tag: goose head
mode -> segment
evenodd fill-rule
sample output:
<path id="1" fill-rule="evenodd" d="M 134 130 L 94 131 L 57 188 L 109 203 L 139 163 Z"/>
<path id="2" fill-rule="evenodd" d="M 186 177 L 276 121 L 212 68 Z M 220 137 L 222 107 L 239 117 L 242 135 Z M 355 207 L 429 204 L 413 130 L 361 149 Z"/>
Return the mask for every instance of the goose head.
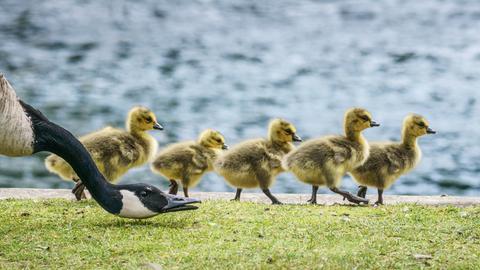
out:
<path id="1" fill-rule="evenodd" d="M 146 184 L 131 184 L 129 185 L 112 185 L 118 192 L 117 202 L 119 206 L 120 211 L 116 214 L 121 217 L 137 219 L 149 218 L 159 214 L 176 211 L 193 210 L 199 207 L 190 204 L 198 203 L 201 201 L 197 199 L 180 197 L 164 193 L 159 189 L 152 185 Z"/>
<path id="2" fill-rule="evenodd" d="M 136 106 L 129 111 L 126 126 L 129 131 L 138 131 L 159 130 L 163 130 L 163 126 L 158 123 L 155 114 L 149 109 L 145 107 L 141 106 Z"/>
<path id="3" fill-rule="evenodd" d="M 269 125 L 269 134 L 268 134 L 271 141 L 279 142 L 284 143 L 296 142 L 300 142 L 303 140 L 296 133 L 296 129 L 294 125 L 283 119 L 281 119 L 277 118 L 272 120 Z"/>
<path id="4" fill-rule="evenodd" d="M 352 108 L 346 111 L 344 118 L 344 126 L 346 131 L 360 132 L 368 128 L 380 126 L 381 125 L 374 121 L 373 122 L 371 114 L 366 110 L 362 108 Z"/>
<path id="5" fill-rule="evenodd" d="M 225 150 L 229 148 L 227 144 L 225 144 L 225 139 L 223 135 L 219 132 L 215 130 L 211 129 L 208 129 L 203 131 L 200 135 L 198 139 L 198 143 L 208 148 L 221 149 Z"/>
<path id="6" fill-rule="evenodd" d="M 418 137 L 429 134 L 437 134 L 435 133 L 437 132 L 430 128 L 429 123 L 423 116 L 416 114 L 411 114 L 407 116 L 406 116 L 403 123 L 403 134 L 407 134 L 416 137 Z"/>

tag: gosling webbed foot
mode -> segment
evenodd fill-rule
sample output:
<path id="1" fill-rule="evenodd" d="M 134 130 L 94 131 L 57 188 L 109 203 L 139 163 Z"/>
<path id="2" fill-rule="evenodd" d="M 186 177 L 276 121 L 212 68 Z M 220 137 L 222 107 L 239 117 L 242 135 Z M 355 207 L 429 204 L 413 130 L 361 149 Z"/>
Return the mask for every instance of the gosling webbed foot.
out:
<path id="1" fill-rule="evenodd" d="M 169 194 L 176 195 L 177 195 L 178 191 L 178 184 L 175 180 L 171 179 L 170 181 L 169 188 L 170 186 L 169 190 Z"/>
<path id="2" fill-rule="evenodd" d="M 267 197 L 272 201 L 272 204 L 283 204 L 274 196 L 273 196 L 268 188 L 266 188 L 262 189 L 262 190 Z"/>
<path id="3" fill-rule="evenodd" d="M 316 198 L 309 198 L 311 199 L 307 200 L 307 203 L 313 204 L 317 204 L 317 202 Z"/>
<path id="4" fill-rule="evenodd" d="M 77 201 L 79 201 L 83 199 L 86 199 L 86 196 L 84 190 L 85 190 L 85 186 L 82 182 L 81 180 L 77 180 L 75 185 L 73 189 L 72 188 L 72 192 L 75 196 Z"/>
<path id="5" fill-rule="evenodd" d="M 377 200 L 374 204 L 374 205 L 372 206 L 377 207 L 381 205 L 384 205 L 383 201 L 379 201 Z"/>
<path id="6" fill-rule="evenodd" d="M 369 202 L 369 200 L 361 197 L 359 197 L 350 193 L 344 195 L 344 201 L 345 199 L 348 200 L 350 202 L 357 204 L 362 204 L 360 203 L 368 204 Z"/>
<path id="7" fill-rule="evenodd" d="M 330 190 L 334 192 L 343 196 L 343 200 L 347 199 L 350 202 L 358 204 L 363 203 L 368 204 L 369 200 L 364 198 L 359 197 L 349 192 L 340 190 L 339 189 L 335 187 L 331 187 Z"/>
<path id="8" fill-rule="evenodd" d="M 311 197 L 307 202 L 311 204 L 317 204 L 317 192 L 319 188 L 319 186 L 317 186 L 313 185 L 312 188 L 312 193 Z"/>
<path id="9" fill-rule="evenodd" d="M 235 197 L 233 197 L 235 198 L 230 200 L 232 201 L 240 201 L 240 198 L 242 190 L 243 189 L 237 188 Z"/>
<path id="10" fill-rule="evenodd" d="M 374 206 L 384 205 L 383 204 L 383 189 L 378 189 L 378 199 L 375 203 Z"/>

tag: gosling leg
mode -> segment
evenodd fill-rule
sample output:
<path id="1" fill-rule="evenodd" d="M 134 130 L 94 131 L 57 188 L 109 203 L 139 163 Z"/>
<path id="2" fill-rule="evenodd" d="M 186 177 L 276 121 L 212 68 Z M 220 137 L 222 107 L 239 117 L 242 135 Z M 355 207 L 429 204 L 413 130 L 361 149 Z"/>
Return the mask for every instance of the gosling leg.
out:
<path id="1" fill-rule="evenodd" d="M 79 201 L 83 199 L 86 199 L 86 196 L 84 190 L 85 190 L 85 186 L 80 179 L 76 178 L 74 178 L 73 181 L 75 182 L 75 186 L 73 187 L 72 192 L 75 196 L 77 201 Z"/>
<path id="2" fill-rule="evenodd" d="M 235 198 L 230 201 L 240 201 L 240 197 L 242 190 L 243 189 L 237 188 Z"/>
<path id="3" fill-rule="evenodd" d="M 375 203 L 374 205 L 376 206 L 381 205 L 383 205 L 383 189 L 378 189 L 378 199 Z"/>
<path id="4" fill-rule="evenodd" d="M 334 187 L 329 189 L 331 190 L 331 191 L 341 195 L 350 202 L 358 204 L 363 203 L 368 204 L 369 200 L 364 198 L 359 197 L 350 193 L 350 192 L 339 190 L 338 188 Z"/>
<path id="5" fill-rule="evenodd" d="M 273 196 L 268 188 L 264 189 L 262 189 L 262 190 L 267 197 L 271 199 L 273 205 L 274 204 L 283 204 L 274 196 Z"/>
<path id="6" fill-rule="evenodd" d="M 187 187 L 183 187 L 184 196 L 187 197 L 189 197 L 188 192 L 188 188 Z"/>
<path id="7" fill-rule="evenodd" d="M 366 193 L 368 188 L 365 186 L 359 186 L 359 188 L 357 192 L 357 196 L 363 198 L 367 197 L 366 196 Z"/>
<path id="8" fill-rule="evenodd" d="M 175 180 L 171 179 L 170 182 L 170 186 L 169 184 L 170 189 L 169 190 L 169 194 L 171 194 L 176 195 L 178 192 L 178 184 Z"/>
<path id="9" fill-rule="evenodd" d="M 311 203 L 312 204 L 317 204 L 317 192 L 319 188 L 319 186 L 317 186 L 313 185 L 312 188 L 312 193 L 311 197 L 307 202 Z"/>

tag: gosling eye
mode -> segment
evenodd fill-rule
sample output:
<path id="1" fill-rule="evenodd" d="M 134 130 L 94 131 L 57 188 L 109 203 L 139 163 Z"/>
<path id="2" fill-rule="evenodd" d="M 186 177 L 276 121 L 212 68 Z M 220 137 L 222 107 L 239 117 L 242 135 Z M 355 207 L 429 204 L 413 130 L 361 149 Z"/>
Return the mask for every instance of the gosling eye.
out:
<path id="1" fill-rule="evenodd" d="M 145 118 L 145 122 L 148 123 L 150 123 L 154 120 L 149 116 Z"/>
<path id="2" fill-rule="evenodd" d="M 421 123 L 417 123 L 418 126 L 422 128 L 425 128 L 426 126 L 424 122 L 419 122 Z"/>
<path id="3" fill-rule="evenodd" d="M 214 140 L 218 143 L 222 143 L 222 140 L 217 138 L 217 139 Z"/>
<path id="4" fill-rule="evenodd" d="M 360 118 L 364 121 L 370 121 L 369 117 L 364 115 L 358 117 Z"/>
<path id="5" fill-rule="evenodd" d="M 294 132 L 290 129 L 286 129 L 285 132 L 287 135 L 292 135 Z"/>

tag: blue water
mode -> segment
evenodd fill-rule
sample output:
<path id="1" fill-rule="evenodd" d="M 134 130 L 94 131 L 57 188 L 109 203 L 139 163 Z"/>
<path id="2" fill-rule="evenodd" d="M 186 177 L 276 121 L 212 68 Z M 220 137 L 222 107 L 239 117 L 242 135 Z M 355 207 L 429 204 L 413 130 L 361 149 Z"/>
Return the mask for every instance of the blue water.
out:
<path id="1" fill-rule="evenodd" d="M 7 76 L 23 99 L 42 110 L 50 119 L 62 125 L 78 136 L 108 125 L 123 126 L 125 116 L 131 106 L 141 104 L 153 109 L 167 130 L 151 133 L 160 141 L 160 147 L 176 141 L 195 138 L 204 128 L 215 128 L 224 133 L 230 146 L 247 138 L 264 136 L 269 118 L 282 117 L 294 122 L 301 137 L 308 138 L 341 132 L 342 113 L 350 106 L 361 106 L 369 109 L 382 128 L 368 130 L 365 135 L 370 141 L 399 139 L 401 121 L 406 114 L 412 112 L 423 114 L 440 133 L 420 139 L 424 159 L 415 171 L 401 178 L 387 193 L 394 194 L 435 194 L 480 195 L 480 107 L 480 1 L 409 0 L 296 1 L 292 0 L 234 1 L 100 1 L 74 0 L 66 1 L 2 0 L 0 4 L 0 70 Z M 63 188 L 72 186 L 47 172 L 43 166 L 43 154 L 25 158 L 0 158 L 0 187 L 44 187 Z M 131 171 L 123 178 L 123 182 L 149 182 L 166 188 L 167 182 L 149 172 L 148 165 Z M 282 174 L 274 185 L 273 192 L 309 192 L 309 187 L 296 181 L 291 174 Z M 195 190 L 228 191 L 233 190 L 216 174 L 208 174 Z M 355 185 L 347 176 L 342 186 L 353 190 Z"/>

